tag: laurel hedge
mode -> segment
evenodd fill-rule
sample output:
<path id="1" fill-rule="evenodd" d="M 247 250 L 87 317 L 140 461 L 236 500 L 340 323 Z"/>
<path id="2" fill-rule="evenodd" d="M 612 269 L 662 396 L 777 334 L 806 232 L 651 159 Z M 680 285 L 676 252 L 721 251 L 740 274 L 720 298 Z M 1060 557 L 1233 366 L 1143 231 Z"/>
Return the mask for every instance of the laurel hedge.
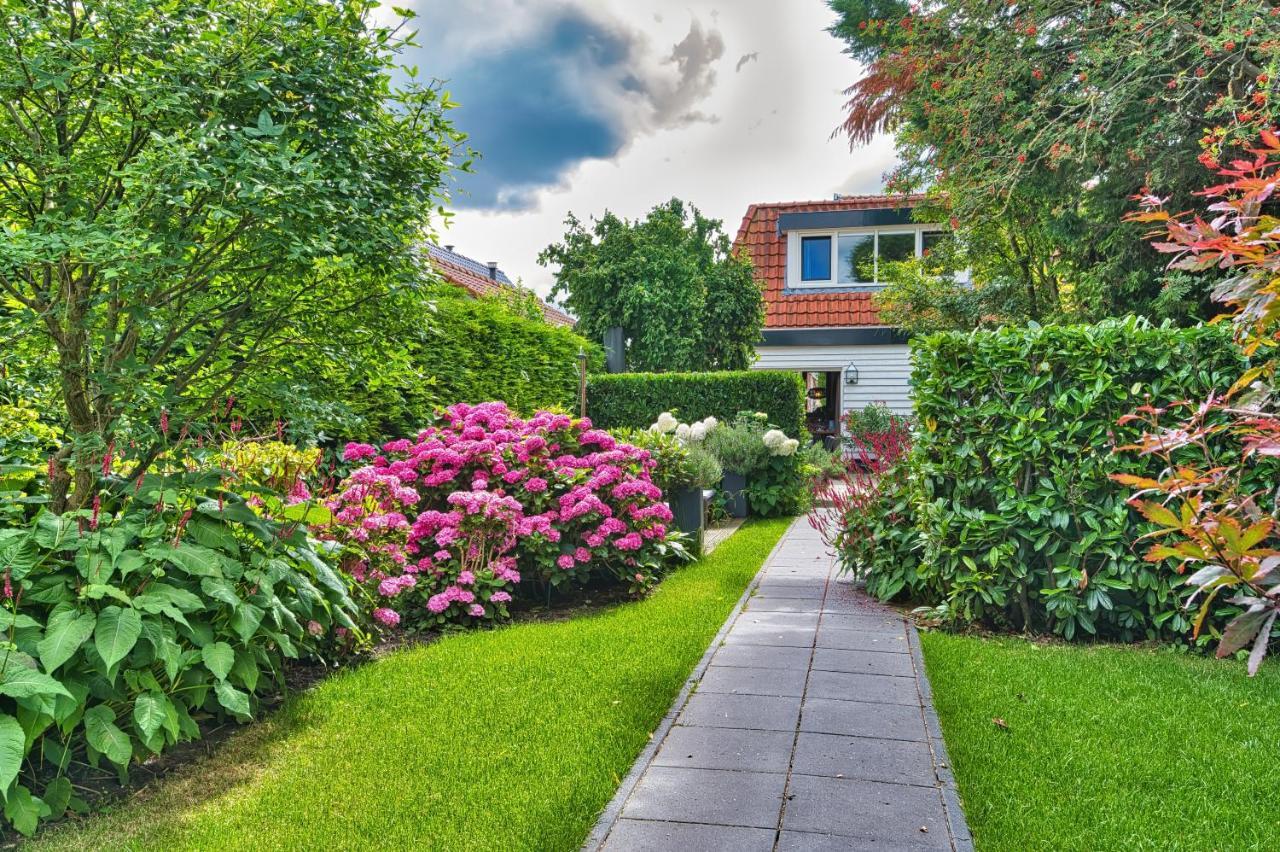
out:
<path id="1" fill-rule="evenodd" d="M 916 433 L 908 468 L 919 565 L 897 560 L 880 565 L 882 571 L 903 571 L 902 582 L 880 582 L 883 588 L 906 588 L 918 597 L 943 605 L 956 620 L 1058 633 L 1066 638 L 1097 634 L 1126 639 L 1180 634 L 1190 627 L 1181 605 L 1186 592 L 1178 575 L 1143 560 L 1137 540 L 1149 527 L 1126 503 L 1132 492 L 1107 478 L 1113 473 L 1158 474 L 1159 460 L 1112 452 L 1116 446 L 1136 440 L 1142 424 L 1120 425 L 1117 419 L 1141 405 L 1201 398 L 1227 389 L 1242 370 L 1242 359 L 1222 327 L 1174 328 L 1129 318 L 1092 325 L 1030 327 L 935 335 L 912 342 Z"/>

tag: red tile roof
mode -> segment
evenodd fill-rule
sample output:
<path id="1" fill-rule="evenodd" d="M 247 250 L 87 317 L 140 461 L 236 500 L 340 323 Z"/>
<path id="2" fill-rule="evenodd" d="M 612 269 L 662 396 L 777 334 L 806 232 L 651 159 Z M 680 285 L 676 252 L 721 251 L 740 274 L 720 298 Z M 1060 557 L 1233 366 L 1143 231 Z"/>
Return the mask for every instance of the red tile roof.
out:
<path id="1" fill-rule="evenodd" d="M 763 284 L 766 309 L 765 328 L 880 326 L 871 293 L 819 293 L 785 294 L 787 238 L 777 232 L 777 217 L 783 213 L 819 212 L 887 208 L 892 209 L 913 206 L 924 199 L 919 195 L 868 195 L 842 197 L 837 200 L 754 204 L 748 208 L 734 243 L 734 251 L 745 251 L 754 263 L 756 278 Z"/>
<path id="2" fill-rule="evenodd" d="M 497 278 L 491 277 L 486 266 L 444 247 L 427 244 L 428 254 L 437 271 L 448 281 L 466 290 L 476 297 L 493 296 L 516 289 L 518 285 L 511 281 L 505 273 L 497 270 Z M 539 299 L 544 318 L 551 325 L 573 327 L 577 323 L 573 317 Z"/>

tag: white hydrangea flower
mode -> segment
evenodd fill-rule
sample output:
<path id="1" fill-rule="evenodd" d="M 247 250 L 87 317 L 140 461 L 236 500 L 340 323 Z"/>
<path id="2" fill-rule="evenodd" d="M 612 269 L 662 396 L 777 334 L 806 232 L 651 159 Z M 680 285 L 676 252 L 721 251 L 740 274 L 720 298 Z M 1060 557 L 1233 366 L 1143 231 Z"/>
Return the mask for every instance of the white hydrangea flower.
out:
<path id="1" fill-rule="evenodd" d="M 671 412 L 665 411 L 658 416 L 654 426 L 659 433 L 669 433 L 675 431 L 678 425 L 677 419 L 673 416 Z"/>
<path id="2" fill-rule="evenodd" d="M 714 428 L 719 425 L 719 421 L 713 416 L 709 416 L 702 421 L 702 423 L 706 432 L 710 432 Z"/>
<path id="3" fill-rule="evenodd" d="M 688 432 L 689 439 L 695 442 L 701 442 L 706 436 L 708 429 L 704 422 L 698 422 L 690 426 Z"/>
<path id="4" fill-rule="evenodd" d="M 783 456 L 789 456 L 794 454 L 797 450 L 799 446 L 799 441 L 796 439 L 787 439 L 778 450 L 776 454 Z"/>
<path id="5" fill-rule="evenodd" d="M 684 441 L 688 439 L 690 434 L 690 425 L 683 423 L 679 423 L 675 429 L 675 435 L 677 439 Z"/>
<path id="6" fill-rule="evenodd" d="M 773 429 L 765 432 L 762 437 L 763 444 L 776 454 L 778 450 L 784 443 L 787 439 L 785 433 L 777 429 Z"/>

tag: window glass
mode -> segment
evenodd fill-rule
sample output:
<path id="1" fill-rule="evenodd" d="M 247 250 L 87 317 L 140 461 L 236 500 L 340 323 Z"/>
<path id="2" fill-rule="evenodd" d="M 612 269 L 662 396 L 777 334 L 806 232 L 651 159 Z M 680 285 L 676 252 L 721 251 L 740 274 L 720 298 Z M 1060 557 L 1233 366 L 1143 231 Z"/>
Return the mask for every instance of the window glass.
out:
<path id="1" fill-rule="evenodd" d="M 948 232 L 944 231 L 931 231 L 922 233 L 922 246 L 923 254 L 926 258 L 931 255 L 936 247 L 942 243 L 950 236 Z"/>
<path id="2" fill-rule="evenodd" d="M 874 234 L 843 234 L 838 237 L 839 269 L 838 282 L 844 284 L 869 283 L 874 281 Z"/>
<path id="3" fill-rule="evenodd" d="M 827 236 L 819 237 L 803 237 L 801 241 L 801 254 L 802 266 L 801 277 L 803 281 L 829 281 L 831 277 L 831 237 Z"/>
<path id="4" fill-rule="evenodd" d="M 914 233 L 880 233 L 879 238 L 878 258 L 881 263 L 906 260 L 915 257 L 915 243 L 916 237 Z"/>

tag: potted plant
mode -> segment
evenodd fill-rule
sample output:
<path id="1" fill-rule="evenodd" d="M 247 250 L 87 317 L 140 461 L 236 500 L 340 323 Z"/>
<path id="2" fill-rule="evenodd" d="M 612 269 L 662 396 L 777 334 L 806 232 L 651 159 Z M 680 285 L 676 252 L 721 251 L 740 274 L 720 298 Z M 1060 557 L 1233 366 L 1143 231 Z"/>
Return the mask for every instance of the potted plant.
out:
<path id="1" fill-rule="evenodd" d="M 705 527 L 707 490 L 715 487 L 721 482 L 723 475 L 721 465 L 715 457 L 698 445 L 684 445 L 685 457 L 672 480 L 670 490 L 664 490 L 668 495 L 668 502 L 674 516 L 674 522 L 681 531 L 691 536 L 695 544 L 695 552 L 701 552 L 703 531 Z"/>
<path id="2" fill-rule="evenodd" d="M 762 415 L 745 413 L 740 415 L 730 424 L 719 424 L 707 433 L 703 446 L 718 460 L 724 472 L 721 488 L 727 499 L 727 511 L 734 517 L 742 518 L 748 515 L 748 504 L 746 492 L 749 476 L 769 461 L 769 451 L 762 439 L 765 423 Z"/>

